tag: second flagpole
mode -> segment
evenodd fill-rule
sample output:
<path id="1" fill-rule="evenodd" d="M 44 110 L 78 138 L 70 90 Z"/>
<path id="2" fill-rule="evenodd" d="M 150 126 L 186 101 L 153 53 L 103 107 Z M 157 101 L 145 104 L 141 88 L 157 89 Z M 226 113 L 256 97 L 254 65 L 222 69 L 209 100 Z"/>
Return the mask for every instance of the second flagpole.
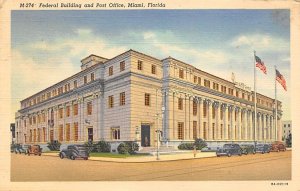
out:
<path id="1" fill-rule="evenodd" d="M 254 49 L 254 129 L 253 127 L 254 133 L 253 137 L 254 141 L 254 147 L 256 150 L 256 124 L 257 120 L 256 119 L 257 113 L 256 109 L 257 111 L 257 104 L 256 106 L 257 101 L 255 100 L 257 100 L 256 95 L 256 62 L 255 55 L 256 57 L 256 52 Z"/>

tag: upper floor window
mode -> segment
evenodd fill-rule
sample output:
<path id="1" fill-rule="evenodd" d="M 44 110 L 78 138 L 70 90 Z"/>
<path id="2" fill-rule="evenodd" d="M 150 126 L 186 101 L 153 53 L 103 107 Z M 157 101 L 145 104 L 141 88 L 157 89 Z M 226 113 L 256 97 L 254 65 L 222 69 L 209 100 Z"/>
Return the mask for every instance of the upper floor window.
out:
<path id="1" fill-rule="evenodd" d="M 111 136 L 112 140 L 119 140 L 120 138 L 120 127 L 113 127 L 115 128 L 111 128 Z"/>
<path id="2" fill-rule="evenodd" d="M 151 68 L 151 70 L 152 74 L 156 74 L 156 65 L 152 65 Z"/>
<path id="3" fill-rule="evenodd" d="M 94 73 L 91 73 L 91 81 L 94 81 L 95 80 Z"/>
<path id="4" fill-rule="evenodd" d="M 204 86 L 210 88 L 210 81 L 205 79 L 204 80 Z"/>
<path id="5" fill-rule="evenodd" d="M 197 103 L 194 99 L 193 104 L 193 115 L 197 115 Z"/>
<path id="6" fill-rule="evenodd" d="M 239 97 L 239 93 L 240 92 L 236 91 L 236 97 Z"/>
<path id="7" fill-rule="evenodd" d="M 69 117 L 70 115 L 70 106 L 67 106 L 66 109 L 66 116 Z"/>
<path id="8" fill-rule="evenodd" d="M 63 108 L 59 108 L 59 117 L 60 119 L 63 118 Z"/>
<path id="9" fill-rule="evenodd" d="M 74 116 L 78 115 L 78 104 L 77 103 L 73 105 L 73 114 Z"/>
<path id="10" fill-rule="evenodd" d="M 84 76 L 84 84 L 88 83 L 87 82 L 87 76 Z"/>
<path id="11" fill-rule="evenodd" d="M 113 74 L 113 66 L 110 66 L 109 69 L 109 76 L 112 76 Z"/>
<path id="12" fill-rule="evenodd" d="M 182 78 L 183 80 L 184 76 L 184 71 L 185 70 L 181 69 L 179 71 L 179 78 Z"/>
<path id="13" fill-rule="evenodd" d="M 143 62 L 139 60 L 138 61 L 137 69 L 140 70 L 144 69 L 143 68 Z"/>
<path id="14" fill-rule="evenodd" d="M 178 98 L 178 109 L 181 110 L 183 109 L 183 98 Z"/>
<path id="15" fill-rule="evenodd" d="M 221 91 L 222 93 L 226 93 L 226 86 L 221 85 Z"/>
<path id="16" fill-rule="evenodd" d="M 231 95 L 233 95 L 233 89 L 232 88 L 228 88 L 228 93 Z"/>
<path id="17" fill-rule="evenodd" d="M 145 99 L 144 97 L 145 105 L 146 106 L 150 106 L 150 94 L 146 93 L 145 94 Z"/>
<path id="18" fill-rule="evenodd" d="M 121 92 L 123 93 L 120 93 L 120 106 L 123 105 L 125 105 L 125 92 Z"/>
<path id="19" fill-rule="evenodd" d="M 198 77 L 198 84 L 201 85 L 201 77 Z"/>
<path id="20" fill-rule="evenodd" d="M 121 61 L 123 62 L 120 62 L 120 72 L 125 70 L 125 61 Z"/>
<path id="21" fill-rule="evenodd" d="M 87 105 L 87 115 L 92 115 L 92 102 L 88 102 Z"/>
<path id="22" fill-rule="evenodd" d="M 77 88 L 77 80 L 76 80 L 72 83 L 74 83 L 74 88 Z"/>
<path id="23" fill-rule="evenodd" d="M 194 76 L 194 83 L 197 83 L 197 76 Z"/>
<path id="24" fill-rule="evenodd" d="M 113 108 L 113 104 L 114 100 L 113 95 L 112 95 L 108 97 L 108 106 L 109 108 Z"/>
<path id="25" fill-rule="evenodd" d="M 219 89 L 219 84 L 214 82 L 213 83 L 213 89 L 218 91 Z"/>

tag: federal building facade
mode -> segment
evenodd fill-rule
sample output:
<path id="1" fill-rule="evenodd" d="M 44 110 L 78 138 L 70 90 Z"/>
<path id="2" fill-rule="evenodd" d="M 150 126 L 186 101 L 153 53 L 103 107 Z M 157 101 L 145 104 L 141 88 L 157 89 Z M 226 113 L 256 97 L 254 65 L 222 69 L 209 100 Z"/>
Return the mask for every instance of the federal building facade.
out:
<path id="1" fill-rule="evenodd" d="M 278 116 L 275 118 L 275 99 L 257 93 L 257 124 L 254 129 L 254 95 L 253 91 L 242 88 L 235 83 L 205 72 L 191 65 L 170 57 L 161 60 L 133 50 L 130 50 L 110 59 L 94 55 L 90 55 L 82 60 L 81 71 L 21 101 L 21 108 L 16 114 L 16 142 L 25 144 L 26 143 L 45 144 L 52 140 L 57 140 L 63 144 L 82 143 L 89 140 L 94 141 L 104 140 L 116 145 L 123 141 L 136 141 L 143 147 L 151 147 L 156 145 L 158 138 L 161 144 L 166 144 L 170 146 L 176 146 L 182 142 L 191 141 L 197 138 L 202 138 L 209 143 L 240 142 L 269 142 L 280 139 L 281 135 L 280 129 L 282 112 L 280 100 L 278 104 Z M 155 135 L 158 129 L 161 136 Z M 278 127 L 274 128 L 276 118 Z"/>

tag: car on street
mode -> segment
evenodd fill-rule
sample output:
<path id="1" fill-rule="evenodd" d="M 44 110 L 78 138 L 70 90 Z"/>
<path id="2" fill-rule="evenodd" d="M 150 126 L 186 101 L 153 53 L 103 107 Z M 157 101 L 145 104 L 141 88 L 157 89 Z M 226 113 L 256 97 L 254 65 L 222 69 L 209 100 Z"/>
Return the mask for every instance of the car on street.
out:
<path id="1" fill-rule="evenodd" d="M 272 143 L 271 146 L 271 151 L 276 152 L 282 151 L 286 151 L 286 147 L 283 143 L 279 141 L 276 141 Z"/>
<path id="2" fill-rule="evenodd" d="M 256 153 L 260 153 L 264 154 L 265 153 L 269 153 L 270 151 L 270 146 L 267 144 L 257 144 L 255 148 Z"/>
<path id="3" fill-rule="evenodd" d="M 227 156 L 229 157 L 233 155 L 237 155 L 241 156 L 242 155 L 242 151 L 241 147 L 237 144 L 224 144 L 222 148 L 218 149 L 216 153 L 217 157 L 222 156 Z"/>
<path id="4" fill-rule="evenodd" d="M 26 155 L 28 151 L 28 148 L 31 146 L 26 144 L 25 145 L 21 145 L 15 149 L 15 153 L 18 154 L 16 153 L 20 154 L 24 153 Z"/>
<path id="5" fill-rule="evenodd" d="M 240 146 L 242 150 L 242 154 L 245 154 L 246 155 L 250 153 L 251 154 L 255 154 L 256 153 L 255 149 L 253 145 L 245 144 L 241 145 Z"/>
<path id="6" fill-rule="evenodd" d="M 29 156 L 32 154 L 41 156 L 42 151 L 42 147 L 41 149 L 40 145 L 30 145 L 27 150 L 27 153 L 25 153 Z"/>
<path id="7" fill-rule="evenodd" d="M 68 159 L 75 160 L 77 158 L 84 158 L 82 159 L 87 160 L 89 156 L 88 149 L 86 146 L 82 145 L 68 145 L 66 149 L 62 149 L 59 154 L 59 156 L 61 159 L 66 158 L 70 158 Z"/>

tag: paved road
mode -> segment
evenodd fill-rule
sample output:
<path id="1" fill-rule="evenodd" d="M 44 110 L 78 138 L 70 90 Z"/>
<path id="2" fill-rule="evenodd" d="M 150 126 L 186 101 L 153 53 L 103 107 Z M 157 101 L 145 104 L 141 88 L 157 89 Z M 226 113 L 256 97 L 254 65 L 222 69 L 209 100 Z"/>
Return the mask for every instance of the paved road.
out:
<path id="1" fill-rule="evenodd" d="M 291 151 L 277 153 L 236 156 L 230 157 L 222 157 L 195 159 L 176 161 L 160 162 L 138 163 L 122 163 L 78 160 L 73 161 L 68 159 L 60 159 L 59 157 L 41 156 L 30 156 L 11 154 L 11 181 L 101 181 L 151 181 L 167 180 L 186 181 L 191 180 L 195 181 L 208 180 L 291 180 Z"/>

